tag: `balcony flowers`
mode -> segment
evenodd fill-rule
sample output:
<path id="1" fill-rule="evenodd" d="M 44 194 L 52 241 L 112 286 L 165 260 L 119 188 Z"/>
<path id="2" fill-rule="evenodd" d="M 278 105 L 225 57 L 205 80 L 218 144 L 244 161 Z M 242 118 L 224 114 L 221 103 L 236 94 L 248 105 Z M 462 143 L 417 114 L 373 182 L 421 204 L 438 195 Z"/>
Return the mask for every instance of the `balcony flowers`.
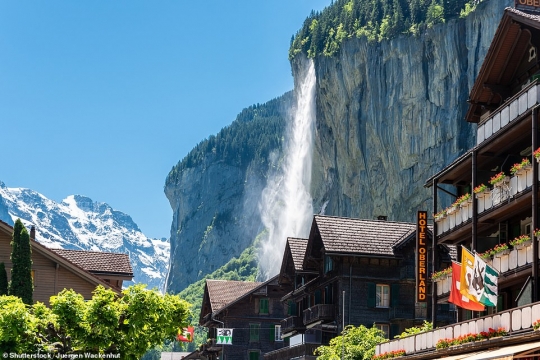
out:
<path id="1" fill-rule="evenodd" d="M 437 281 L 442 280 L 447 277 L 452 273 L 452 268 L 450 267 L 447 268 L 433 273 L 431 278 L 433 282 Z"/>
<path id="2" fill-rule="evenodd" d="M 540 319 L 538 320 L 537 320 L 532 324 L 533 328 L 535 331 L 540 329 Z"/>
<path id="3" fill-rule="evenodd" d="M 466 203 L 467 203 L 470 198 L 471 200 L 471 194 L 469 193 L 467 193 L 461 196 L 455 201 L 453 205 L 456 206 L 461 206 Z"/>
<path id="4" fill-rule="evenodd" d="M 476 341 L 484 340 L 498 337 L 508 335 L 508 333 L 505 328 L 501 327 L 497 329 L 489 328 L 488 332 L 473 333 L 465 334 L 453 339 L 448 338 L 439 340 L 436 345 L 436 349 L 443 349 L 447 348 L 451 346 L 460 345 Z"/>
<path id="5" fill-rule="evenodd" d="M 489 254 L 492 256 L 502 256 L 508 254 L 510 250 L 509 249 L 508 244 L 504 243 L 503 244 L 499 244 L 497 245 L 492 249 L 488 250 Z"/>
<path id="6" fill-rule="evenodd" d="M 536 149 L 533 153 L 533 155 L 538 162 L 540 162 L 540 148 Z"/>
<path id="7" fill-rule="evenodd" d="M 447 216 L 447 209 L 444 209 L 439 212 L 434 214 L 434 219 L 435 221 L 439 221 L 443 219 Z"/>
<path id="8" fill-rule="evenodd" d="M 484 192 L 489 189 L 488 188 L 487 185 L 486 185 L 482 183 L 483 184 L 481 184 L 477 186 L 473 189 L 474 194 L 479 194 Z"/>
<path id="9" fill-rule="evenodd" d="M 500 186 L 506 182 L 507 178 L 507 176 L 503 173 L 505 172 L 501 172 L 497 174 L 490 178 L 489 183 L 494 186 Z"/>
<path id="10" fill-rule="evenodd" d="M 540 229 L 535 229 L 534 232 L 534 236 L 538 239 L 540 239 Z"/>
<path id="11" fill-rule="evenodd" d="M 399 349 L 401 350 L 396 350 L 383 353 L 378 355 L 374 355 L 372 359 L 374 360 L 378 360 L 396 358 L 402 356 L 403 356 L 407 353 L 405 352 L 407 351 Z"/>
<path id="12" fill-rule="evenodd" d="M 514 246 L 512 247 L 521 248 L 527 246 L 531 241 L 530 235 L 524 234 L 510 241 L 510 245 Z"/>
<path id="13" fill-rule="evenodd" d="M 519 171 L 528 167 L 531 165 L 529 159 L 525 158 L 524 157 L 520 163 L 518 163 L 514 164 L 511 168 L 510 171 L 512 175 L 516 175 Z"/>

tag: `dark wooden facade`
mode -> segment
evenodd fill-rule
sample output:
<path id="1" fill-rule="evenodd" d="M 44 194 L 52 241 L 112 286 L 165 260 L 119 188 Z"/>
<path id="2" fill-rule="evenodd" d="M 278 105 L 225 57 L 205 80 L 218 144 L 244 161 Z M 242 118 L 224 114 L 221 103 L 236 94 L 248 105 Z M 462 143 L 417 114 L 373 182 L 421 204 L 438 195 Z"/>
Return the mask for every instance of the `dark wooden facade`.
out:
<path id="1" fill-rule="evenodd" d="M 485 183 L 489 190 L 484 194 L 476 194 L 470 206 L 470 216 L 460 224 L 447 227 L 445 217 L 435 223 L 436 242 L 440 244 L 462 245 L 481 254 L 499 244 L 508 244 L 517 237 L 526 234 L 535 240 L 534 229 L 540 228 L 539 213 L 538 164 L 532 153 L 540 146 L 539 138 L 538 109 L 540 102 L 540 63 L 537 52 L 540 47 L 540 17 L 509 8 L 504 13 L 492 43 L 470 94 L 470 105 L 466 120 L 478 124 L 476 146 L 428 180 L 426 184 L 434 189 L 434 209 L 442 209 L 438 196 L 442 194 L 441 184 L 452 186 L 456 197 L 472 192 L 475 187 Z M 538 241 L 533 241 L 528 249 L 518 251 L 509 245 L 511 253 L 501 259 L 495 258 L 492 263 L 500 273 L 499 280 L 499 299 L 497 308 L 488 308 L 485 314 L 490 314 L 540 300 L 540 289 L 533 284 L 538 284 Z M 533 165 L 514 175 L 510 173 L 511 167 L 525 158 Z M 489 184 L 490 178 L 503 171 L 508 178 L 504 183 L 493 186 Z M 438 302 L 447 301 L 448 293 L 438 294 Z M 462 311 L 460 319 L 472 318 L 470 312 Z M 510 262 L 510 266 L 499 266 L 501 261 Z M 529 275 L 532 280 L 528 286 Z"/>
<path id="2" fill-rule="evenodd" d="M 341 332 L 344 326 L 351 325 L 377 326 L 384 330 L 390 338 L 408 328 L 422 323 L 430 313 L 429 303 L 420 304 L 415 302 L 415 248 L 416 224 L 331 217 L 316 215 L 313 221 L 309 239 L 289 239 L 287 244 L 279 277 L 280 283 L 292 285 L 296 288 L 281 300 L 288 306 L 288 317 L 282 321 L 283 336 L 302 336 L 306 352 L 300 358 L 313 360 L 313 345 L 326 344 Z M 292 346 L 265 355 L 265 359 L 272 360 L 297 358 L 298 346 Z M 450 322 L 455 318 L 448 305 L 440 305 L 439 311 L 441 325 Z M 447 254 L 442 259 L 449 261 L 448 247 L 443 246 L 441 252 Z M 386 299 L 376 302 L 380 294 Z M 301 255 L 302 262 L 297 261 Z"/>
<path id="3" fill-rule="evenodd" d="M 284 347 L 284 342 L 281 337 L 280 322 L 286 315 L 284 307 L 280 300 L 291 288 L 278 285 L 277 276 L 263 283 L 249 283 L 234 281 L 207 280 L 200 316 L 200 324 L 208 328 L 209 342 L 199 351 L 200 355 L 208 359 L 247 360 L 262 359 L 265 353 Z M 216 333 L 216 328 L 233 328 L 232 345 L 215 345 Z"/>
<path id="4" fill-rule="evenodd" d="M 38 301 L 48 304 L 51 296 L 55 295 L 63 289 L 72 289 L 82 295 L 86 299 L 90 299 L 93 291 L 98 285 L 102 285 L 106 288 L 110 288 L 120 294 L 121 288 L 113 286 L 108 282 L 98 277 L 86 270 L 78 266 L 32 239 L 31 238 L 32 258 L 32 268 L 34 279 L 34 289 L 33 296 L 34 302 Z M 0 220 L 0 262 L 4 262 L 9 280 L 12 264 L 10 259 L 13 228 Z"/>

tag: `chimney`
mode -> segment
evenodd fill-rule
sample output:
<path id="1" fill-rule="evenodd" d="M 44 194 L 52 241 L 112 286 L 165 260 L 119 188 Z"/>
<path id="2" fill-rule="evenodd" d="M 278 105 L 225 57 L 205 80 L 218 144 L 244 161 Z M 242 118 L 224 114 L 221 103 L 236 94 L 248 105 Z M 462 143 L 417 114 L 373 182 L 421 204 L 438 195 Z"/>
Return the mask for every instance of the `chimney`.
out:
<path id="1" fill-rule="evenodd" d="M 387 221 L 387 216 L 383 215 L 379 215 L 377 218 L 377 220 L 386 221 Z"/>
<path id="2" fill-rule="evenodd" d="M 35 226 L 31 226 L 30 234 L 30 238 L 33 240 L 35 240 Z"/>

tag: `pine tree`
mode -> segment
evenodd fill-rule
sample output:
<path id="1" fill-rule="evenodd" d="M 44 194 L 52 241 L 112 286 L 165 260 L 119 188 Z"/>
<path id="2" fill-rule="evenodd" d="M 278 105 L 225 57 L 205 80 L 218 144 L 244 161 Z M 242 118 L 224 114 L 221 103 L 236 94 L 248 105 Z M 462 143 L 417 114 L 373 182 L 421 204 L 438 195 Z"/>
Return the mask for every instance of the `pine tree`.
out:
<path id="1" fill-rule="evenodd" d="M 31 268 L 32 267 L 30 238 L 28 232 L 19 218 L 14 224 L 13 239 L 11 243 L 12 248 L 11 259 L 13 266 L 11 270 L 11 280 L 8 287 L 8 294 L 20 297 L 24 303 L 31 305 L 33 302 L 33 284 Z"/>
<path id="2" fill-rule="evenodd" d="M 7 295 L 8 293 L 8 286 L 7 275 L 5 267 L 5 264 L 2 262 L 0 262 L 0 296 L 3 295 Z"/>

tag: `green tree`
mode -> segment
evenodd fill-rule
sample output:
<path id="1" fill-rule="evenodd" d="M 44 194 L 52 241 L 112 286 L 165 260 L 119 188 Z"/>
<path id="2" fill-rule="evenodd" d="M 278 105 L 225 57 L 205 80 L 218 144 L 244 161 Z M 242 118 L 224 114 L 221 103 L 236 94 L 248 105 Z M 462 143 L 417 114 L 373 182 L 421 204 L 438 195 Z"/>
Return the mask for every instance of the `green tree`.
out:
<path id="1" fill-rule="evenodd" d="M 11 259 L 13 265 L 11 271 L 11 280 L 8 287 L 8 293 L 11 295 L 20 297 L 25 304 L 32 304 L 33 291 L 32 266 L 30 239 L 28 232 L 19 218 L 17 219 L 14 226 L 12 242 L 11 243 L 12 248 Z"/>
<path id="2" fill-rule="evenodd" d="M 120 297 L 114 291 L 98 286 L 89 301 L 85 301 L 81 295 L 71 290 L 64 290 L 51 298 L 51 309 L 47 308 L 43 303 L 37 303 L 32 306 L 25 306 L 21 299 L 13 296 L 0 296 L 0 351 L 9 352 L 34 352 L 39 351 L 55 355 L 90 353 L 97 354 L 112 353 L 121 354 L 122 359 L 140 359 L 147 350 L 168 340 L 174 340 L 182 327 L 186 326 L 190 304 L 176 296 L 161 294 L 154 290 L 147 290 L 144 285 L 138 284 L 125 289 Z"/>
<path id="3" fill-rule="evenodd" d="M 424 320 L 422 326 L 405 329 L 405 331 L 399 335 L 394 336 L 395 339 L 399 339 L 407 337 L 412 335 L 429 331 L 433 330 L 433 323 Z"/>
<path id="4" fill-rule="evenodd" d="M 382 331 L 374 327 L 370 328 L 361 325 L 357 327 L 351 326 L 347 326 L 341 334 L 331 340 L 329 346 L 321 346 L 316 349 L 315 354 L 318 355 L 318 360 L 337 360 L 341 359 L 354 360 L 371 360 L 375 353 L 375 346 L 380 343 L 386 340 Z"/>
<path id="5" fill-rule="evenodd" d="M 0 295 L 7 295 L 8 293 L 8 286 L 7 273 L 5 268 L 5 264 L 2 262 L 0 262 Z"/>

